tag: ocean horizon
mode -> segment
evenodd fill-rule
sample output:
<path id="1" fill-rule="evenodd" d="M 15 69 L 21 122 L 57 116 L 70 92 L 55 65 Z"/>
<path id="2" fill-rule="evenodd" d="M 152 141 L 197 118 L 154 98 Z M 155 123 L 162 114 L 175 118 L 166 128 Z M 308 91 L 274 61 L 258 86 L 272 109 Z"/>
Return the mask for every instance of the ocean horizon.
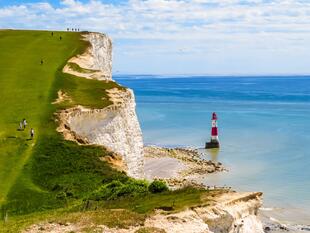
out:
<path id="1" fill-rule="evenodd" d="M 221 146 L 217 154 L 206 150 L 207 158 L 222 162 L 230 171 L 226 173 L 219 173 L 206 176 L 203 182 L 209 185 L 231 186 L 234 190 L 243 191 L 264 191 L 264 207 L 279 207 L 303 209 L 310 207 L 310 133 L 310 76 L 244 76 L 240 77 L 232 76 L 219 77 L 199 76 L 187 76 L 179 77 L 161 76 L 156 78 L 149 76 L 122 75 L 114 77 L 119 83 L 134 90 L 136 96 L 138 116 L 141 124 L 145 144 L 169 147 L 186 147 L 203 148 L 205 142 L 210 139 L 211 113 L 215 111 L 218 115 L 219 134 Z"/>

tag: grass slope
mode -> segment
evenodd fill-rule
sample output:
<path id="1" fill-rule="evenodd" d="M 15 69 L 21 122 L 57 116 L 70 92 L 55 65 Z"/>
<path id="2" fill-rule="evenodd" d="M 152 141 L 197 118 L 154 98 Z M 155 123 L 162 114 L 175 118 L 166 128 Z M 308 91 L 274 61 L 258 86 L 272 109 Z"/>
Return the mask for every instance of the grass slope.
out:
<path id="1" fill-rule="evenodd" d="M 6 196 L 19 174 L 23 166 L 29 158 L 36 140 L 32 141 L 26 141 L 29 136 L 29 127 L 32 127 L 36 130 L 36 134 L 40 135 L 44 128 L 42 124 L 46 118 L 46 114 L 50 100 L 50 94 L 55 78 L 55 72 L 66 59 L 70 57 L 79 46 L 79 38 L 77 34 L 71 33 L 61 34 L 63 38 L 61 42 L 57 36 L 52 37 L 49 32 L 25 31 L 0 31 L 0 85 L 1 89 L 0 102 L 1 115 L 0 116 L 0 174 L 0 202 L 5 201 Z M 29 126 L 24 132 L 17 131 L 18 125 L 22 118 L 26 118 L 29 122 Z M 40 65 L 40 59 L 44 59 L 44 65 Z"/>
<path id="2" fill-rule="evenodd" d="M 158 194 L 151 194 L 148 190 L 148 184 L 143 181 L 134 181 L 125 175 L 113 169 L 106 163 L 101 161 L 100 157 L 112 154 L 101 147 L 91 146 L 80 146 L 73 142 L 67 141 L 57 132 L 54 114 L 57 110 L 74 106 L 78 104 L 92 108 L 101 108 L 111 104 L 105 90 L 113 88 L 123 89 L 116 83 L 85 79 L 62 73 L 62 68 L 70 57 L 83 52 L 88 44 L 81 40 L 81 34 L 70 32 L 55 32 L 51 37 L 51 32 L 39 31 L 0 31 L 0 85 L 1 89 L 0 102 L 0 207 L 0 232 L 17 232 L 23 227 L 37 220 L 44 218 L 59 216 L 66 216 L 68 212 L 75 212 L 79 216 L 79 211 L 84 210 L 123 208 L 127 210 L 128 218 L 144 218 L 146 214 L 151 212 L 156 208 L 169 207 L 173 210 L 178 210 L 188 206 L 196 205 L 201 203 L 201 196 L 205 191 L 189 189 L 175 192 L 166 192 Z M 69 95 L 71 102 L 66 102 L 56 105 L 51 104 L 57 97 L 57 93 L 60 89 Z M 27 119 L 29 125 L 25 131 L 17 131 L 18 125 L 23 118 Z M 36 135 L 34 140 L 29 140 L 29 127 L 35 128 Z M 105 215 L 103 210 L 101 218 L 109 219 L 109 214 Z M 9 216 L 9 221 L 4 222 L 5 216 Z M 45 60 L 44 65 L 40 64 L 41 59 Z M 111 193 L 110 198 L 106 193 Z"/>

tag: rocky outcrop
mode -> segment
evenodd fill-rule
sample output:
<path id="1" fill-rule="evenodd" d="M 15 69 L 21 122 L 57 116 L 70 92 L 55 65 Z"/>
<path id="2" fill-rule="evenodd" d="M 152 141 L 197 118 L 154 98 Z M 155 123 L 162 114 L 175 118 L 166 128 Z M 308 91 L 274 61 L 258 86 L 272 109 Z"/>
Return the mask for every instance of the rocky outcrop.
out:
<path id="1" fill-rule="evenodd" d="M 144 176 L 143 169 L 144 165 L 143 154 L 143 145 L 142 134 L 135 110 L 136 105 L 133 91 L 129 89 L 123 89 L 114 88 L 107 91 L 111 105 L 102 109 L 89 109 L 82 106 L 77 106 L 73 108 L 65 110 L 59 113 L 60 124 L 57 130 L 63 133 L 66 139 L 71 140 L 75 140 L 81 143 L 101 145 L 123 157 L 126 167 L 127 174 L 135 178 L 141 178 Z M 67 64 L 62 71 L 68 73 L 81 77 L 110 81 L 112 81 L 111 72 L 112 46 L 110 38 L 103 34 L 95 33 L 84 34 L 85 40 L 89 41 L 90 45 L 84 54 L 71 58 L 68 64 L 73 63 L 78 65 L 79 69 L 73 69 Z"/>
<path id="2" fill-rule="evenodd" d="M 185 186 L 193 186 L 202 187 L 202 185 L 196 181 L 201 177 L 206 175 L 210 173 L 222 172 L 226 170 L 220 162 L 216 162 L 209 160 L 202 160 L 198 151 L 194 149 L 176 148 L 173 149 L 169 148 L 165 148 L 154 146 L 148 146 L 144 148 L 144 156 L 145 170 L 146 178 L 150 180 L 158 179 L 165 180 L 171 189 L 177 189 L 181 188 Z"/>
<path id="3" fill-rule="evenodd" d="M 174 214 L 164 215 L 166 214 L 158 213 L 145 221 L 145 225 L 163 229 L 168 233 L 175 233 L 179 232 L 188 233 L 263 233 L 263 227 L 257 217 L 258 210 L 261 205 L 261 199 L 262 193 L 236 193 L 230 192 L 225 194 L 224 194 L 214 200 L 215 203 L 209 206 L 197 207 Z"/>
<path id="4" fill-rule="evenodd" d="M 261 197 L 262 193 L 242 193 L 226 192 L 221 194 L 216 195 L 213 198 L 209 195 L 207 200 L 205 200 L 205 206 L 194 207 L 177 213 L 171 213 L 161 210 L 157 210 L 154 215 L 146 218 L 143 223 L 138 224 L 124 228 L 109 228 L 101 224 L 96 225 L 91 221 L 83 221 L 74 223 L 66 222 L 65 224 L 61 224 L 49 221 L 50 222 L 36 224 L 29 227 L 24 231 L 25 233 L 40 232 L 68 232 L 73 230 L 76 232 L 84 232 L 84 229 L 91 227 L 97 232 L 108 233 L 136 233 L 140 232 L 169 233 L 256 233 L 264 233 L 262 225 L 256 215 L 259 207 L 261 206 Z"/>

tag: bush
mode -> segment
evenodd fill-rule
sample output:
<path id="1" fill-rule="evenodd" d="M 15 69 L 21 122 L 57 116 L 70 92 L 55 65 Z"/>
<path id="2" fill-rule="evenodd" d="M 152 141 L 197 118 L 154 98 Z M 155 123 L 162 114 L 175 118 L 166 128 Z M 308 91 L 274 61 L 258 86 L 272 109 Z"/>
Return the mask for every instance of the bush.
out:
<path id="1" fill-rule="evenodd" d="M 156 180 L 152 182 L 149 186 L 148 190 L 152 193 L 160 193 L 166 191 L 168 191 L 168 188 L 165 182 L 158 180 Z"/>
<path id="2" fill-rule="evenodd" d="M 96 191 L 91 195 L 90 199 L 95 200 L 114 200 L 120 197 L 131 196 L 137 196 L 148 193 L 148 185 L 145 181 L 129 179 L 129 180 L 121 182 L 122 181 L 116 180 L 115 180 L 107 184 L 103 185 Z"/>

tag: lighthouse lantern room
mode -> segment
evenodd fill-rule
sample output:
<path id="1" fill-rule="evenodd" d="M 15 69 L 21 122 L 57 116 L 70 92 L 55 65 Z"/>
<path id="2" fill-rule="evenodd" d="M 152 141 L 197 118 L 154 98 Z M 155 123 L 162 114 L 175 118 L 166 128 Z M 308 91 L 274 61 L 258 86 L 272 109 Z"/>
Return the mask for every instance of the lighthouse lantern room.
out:
<path id="1" fill-rule="evenodd" d="M 217 148 L 219 148 L 220 145 L 219 144 L 218 132 L 217 123 L 217 115 L 214 111 L 212 114 L 211 125 L 211 138 L 210 142 L 207 142 L 205 146 L 206 149 Z"/>

